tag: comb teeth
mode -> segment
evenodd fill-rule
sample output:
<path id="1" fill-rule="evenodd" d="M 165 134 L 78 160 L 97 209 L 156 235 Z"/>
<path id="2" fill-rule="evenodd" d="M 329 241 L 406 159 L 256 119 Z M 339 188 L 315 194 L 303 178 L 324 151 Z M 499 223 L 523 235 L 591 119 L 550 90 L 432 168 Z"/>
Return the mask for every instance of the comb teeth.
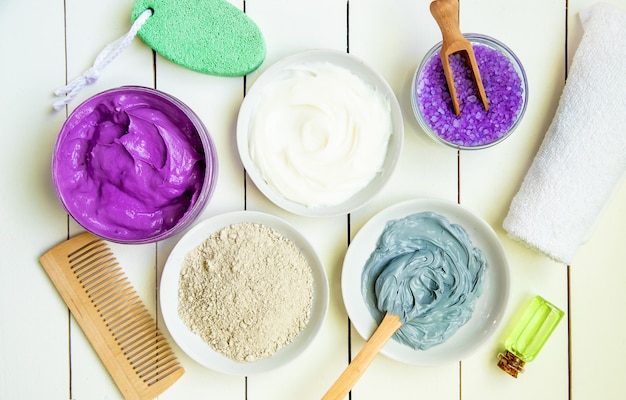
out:
<path id="1" fill-rule="evenodd" d="M 89 233 L 83 233 L 53 248 L 40 258 L 40 262 L 48 274 L 126 399 L 151 399 L 157 396 L 176 381 L 185 372 L 151 316 L 122 270 L 110 249 L 102 240 Z"/>
<path id="2" fill-rule="evenodd" d="M 152 385 L 167 376 L 180 366 L 171 349 L 157 328 L 151 316 L 124 275 L 109 247 L 100 240 L 94 240 L 68 255 L 68 262 L 72 271 L 80 283 L 123 353 L 139 377 L 148 385 Z"/>

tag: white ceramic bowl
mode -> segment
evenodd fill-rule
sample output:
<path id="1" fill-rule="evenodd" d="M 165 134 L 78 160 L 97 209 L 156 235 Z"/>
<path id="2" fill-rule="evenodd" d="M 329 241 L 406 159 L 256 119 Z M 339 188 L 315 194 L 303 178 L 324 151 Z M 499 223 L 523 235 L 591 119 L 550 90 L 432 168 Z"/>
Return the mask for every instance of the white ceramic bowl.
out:
<path id="1" fill-rule="evenodd" d="M 395 167 L 403 144 L 404 130 L 402 114 L 395 94 L 383 77 L 362 61 L 355 57 L 346 53 L 330 50 L 312 50 L 293 55 L 276 63 L 266 70 L 256 81 L 245 97 L 240 109 L 237 122 L 237 146 L 241 160 L 250 178 L 261 192 L 270 200 L 278 206 L 295 214 L 314 217 L 325 217 L 346 214 L 355 210 L 367 203 L 370 199 L 384 187 Z M 373 87 L 388 99 L 391 107 L 392 133 L 389 141 L 386 155 L 382 169 L 367 186 L 342 203 L 326 207 L 310 207 L 286 198 L 271 186 L 262 176 L 250 155 L 249 148 L 249 136 L 250 124 L 255 108 L 263 98 L 263 91 L 266 86 L 289 75 L 289 67 L 318 62 L 328 62 L 348 70 Z"/>
<path id="2" fill-rule="evenodd" d="M 363 226 L 349 246 L 344 261 L 342 273 L 342 294 L 348 314 L 355 328 L 365 340 L 369 339 L 377 327 L 377 323 L 372 316 L 361 293 L 362 272 L 365 264 L 375 247 L 379 237 L 388 221 L 405 217 L 418 212 L 431 211 L 444 216 L 452 223 L 458 224 L 465 229 L 474 245 L 483 251 L 488 262 L 483 291 L 476 304 L 471 319 L 446 341 L 426 350 L 415 350 L 393 339 L 389 340 L 380 352 L 392 359 L 406 364 L 425 366 L 439 365 L 459 361 L 470 355 L 489 339 L 501 323 L 508 301 L 510 280 L 508 262 L 502 245 L 492 228 L 484 221 L 456 203 L 433 199 L 418 199 L 397 204 L 378 213 Z"/>
<path id="3" fill-rule="evenodd" d="M 322 264 L 311 245 L 296 229 L 282 219 L 265 213 L 245 211 L 222 214 L 202 221 L 183 236 L 173 249 L 166 262 L 160 281 L 160 303 L 165 324 L 173 339 L 186 354 L 201 365 L 216 371 L 233 375 L 247 376 L 264 372 L 277 368 L 293 360 L 307 348 L 317 335 L 327 312 L 329 297 L 328 281 Z M 178 314 L 178 300 L 179 276 L 186 254 L 195 248 L 216 231 L 235 223 L 258 223 L 271 228 L 292 241 L 300 250 L 308 262 L 312 270 L 314 294 L 309 323 L 294 340 L 271 357 L 252 362 L 241 362 L 235 361 L 214 350 L 198 336 L 188 329 Z"/>

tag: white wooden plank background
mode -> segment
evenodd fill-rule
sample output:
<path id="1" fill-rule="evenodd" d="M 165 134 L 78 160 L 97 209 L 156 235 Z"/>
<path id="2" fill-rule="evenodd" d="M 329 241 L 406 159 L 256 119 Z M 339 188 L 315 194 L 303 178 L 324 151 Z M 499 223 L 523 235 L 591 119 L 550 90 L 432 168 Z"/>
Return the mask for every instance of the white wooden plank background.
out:
<path id="1" fill-rule="evenodd" d="M 119 399 L 119 393 L 36 259 L 46 250 L 81 229 L 65 215 L 54 195 L 49 169 L 52 146 L 66 115 L 82 100 L 105 89 L 129 84 L 155 87 L 182 99 L 198 113 L 215 139 L 219 160 L 219 180 L 214 196 L 199 220 L 228 211 L 247 209 L 268 212 L 289 220 L 310 240 L 325 265 L 330 284 L 330 309 L 317 339 L 297 360 L 275 371 L 248 377 L 227 376 L 201 367 L 174 346 L 187 372 L 161 399 L 318 399 L 365 342 L 349 324 L 340 289 L 341 263 L 350 240 L 370 217 L 385 207 L 410 198 L 428 196 L 460 202 L 490 223 L 504 243 L 511 267 L 512 286 L 507 318 L 526 297 L 541 293 L 568 312 L 543 351 L 518 380 L 509 378 L 495 366 L 509 320 L 476 354 L 459 363 L 431 368 L 407 366 L 379 355 L 350 395 L 353 400 L 430 398 L 467 400 L 512 399 L 624 399 L 620 372 L 626 352 L 621 343 L 626 333 L 624 310 L 626 306 L 626 272 L 621 250 L 626 232 L 626 187 L 622 183 L 589 242 L 580 249 L 571 266 L 556 263 L 508 239 L 501 223 L 554 115 L 572 57 L 583 33 L 577 13 L 595 2 L 591 0 L 531 0 L 525 1 L 461 0 L 460 20 L 463 31 L 483 33 L 498 38 L 514 50 L 525 66 L 530 87 L 530 99 L 525 119 L 513 136 L 492 149 L 459 153 L 436 144 L 421 131 L 413 117 L 409 97 L 411 77 L 424 54 L 441 36 L 428 10 L 429 1 L 391 0 L 312 1 L 258 0 L 245 2 L 245 11 L 261 27 L 267 43 L 267 58 L 261 67 L 245 79 L 213 77 L 186 70 L 156 55 L 138 38 L 103 73 L 98 83 L 84 89 L 66 111 L 52 112 L 52 91 L 86 70 L 103 47 L 126 32 L 130 26 L 131 0 L 0 1 L 0 114 L 2 118 L 0 157 L 0 213 L 0 399 Z M 314 220 L 289 214 L 270 203 L 245 176 L 233 141 L 237 111 L 246 91 L 266 68 L 287 55 L 313 48 L 327 48 L 350 52 L 378 70 L 394 89 L 404 114 L 405 142 L 398 166 L 388 186 L 363 208 L 348 216 Z M 113 250 L 150 311 L 162 324 L 157 298 L 158 280 L 166 258 L 179 236 L 156 244 L 136 246 L 113 245 Z M 610 0 L 614 4 L 626 9 L 626 0 Z M 231 2 L 244 10 L 242 0 Z"/>

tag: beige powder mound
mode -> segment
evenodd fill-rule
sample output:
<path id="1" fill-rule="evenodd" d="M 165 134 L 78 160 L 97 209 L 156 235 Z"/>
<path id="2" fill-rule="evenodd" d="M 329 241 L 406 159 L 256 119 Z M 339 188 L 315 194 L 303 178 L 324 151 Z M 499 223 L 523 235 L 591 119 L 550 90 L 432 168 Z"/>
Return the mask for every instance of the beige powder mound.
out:
<path id="1" fill-rule="evenodd" d="M 210 236 L 199 246 L 187 254 L 180 275 L 178 299 L 178 312 L 181 319 L 190 330 L 199 336 L 215 350 L 236 361 L 249 362 L 269 357 L 294 340 L 309 322 L 313 296 L 313 279 L 310 266 L 295 244 L 271 228 L 256 223 L 241 223 L 228 226 Z"/>

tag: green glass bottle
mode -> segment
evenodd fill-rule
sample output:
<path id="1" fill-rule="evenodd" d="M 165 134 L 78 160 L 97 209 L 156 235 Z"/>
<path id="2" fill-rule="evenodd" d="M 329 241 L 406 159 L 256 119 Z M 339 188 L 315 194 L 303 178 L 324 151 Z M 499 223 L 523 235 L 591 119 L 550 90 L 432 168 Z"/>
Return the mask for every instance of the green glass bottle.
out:
<path id="1" fill-rule="evenodd" d="M 525 363 L 533 361 L 564 315 L 564 312 L 540 296 L 536 296 L 530 303 L 517 324 L 505 342 L 506 351 L 498 355 L 498 366 L 507 373 L 516 378 L 523 370 Z"/>

